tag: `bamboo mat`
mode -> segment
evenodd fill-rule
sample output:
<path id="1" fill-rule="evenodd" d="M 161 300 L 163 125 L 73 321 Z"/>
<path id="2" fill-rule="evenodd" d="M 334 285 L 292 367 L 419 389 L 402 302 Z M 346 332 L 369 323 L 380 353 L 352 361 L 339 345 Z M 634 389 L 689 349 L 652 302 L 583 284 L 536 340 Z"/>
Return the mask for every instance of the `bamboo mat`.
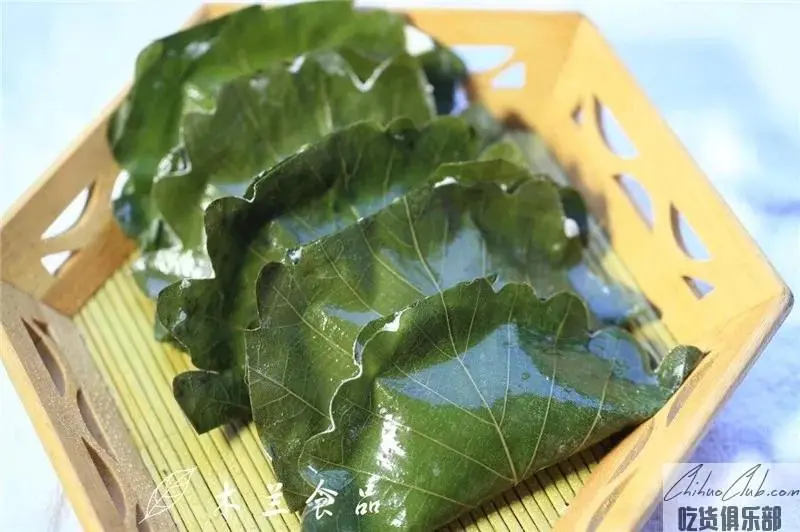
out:
<path id="1" fill-rule="evenodd" d="M 155 483 L 164 487 L 181 478 L 189 482 L 170 511 L 180 530 L 299 530 L 300 515 L 285 513 L 265 517 L 264 512 L 275 508 L 270 496 L 280 492 L 268 457 L 261 446 L 253 424 L 236 429 L 218 429 L 198 437 L 172 397 L 171 382 L 176 374 L 191 368 L 188 357 L 171 346 L 154 341 L 152 329 L 154 304 L 139 291 L 127 267 L 123 267 L 114 274 L 83 308 L 75 320 Z M 605 442 L 541 472 L 450 525 L 450 530 L 489 531 L 545 531 L 551 529 L 584 483 L 609 444 Z M 599 230 L 593 225 L 587 261 L 592 269 L 632 287 L 631 281 L 617 259 L 611 254 Z M 663 354 L 663 347 L 673 341 L 652 314 L 641 316 L 635 334 L 657 354 Z M 236 505 L 223 514 L 216 497 L 224 492 L 230 495 L 228 502 Z"/>

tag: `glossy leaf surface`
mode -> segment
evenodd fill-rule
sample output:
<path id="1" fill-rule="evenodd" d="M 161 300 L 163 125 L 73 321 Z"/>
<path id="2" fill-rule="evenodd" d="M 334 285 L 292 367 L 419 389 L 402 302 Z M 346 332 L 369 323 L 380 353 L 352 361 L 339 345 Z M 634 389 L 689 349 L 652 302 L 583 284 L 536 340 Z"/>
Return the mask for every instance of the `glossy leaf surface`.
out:
<path id="1" fill-rule="evenodd" d="M 212 202 L 206 212 L 207 247 L 215 275 L 213 279 L 186 280 L 168 287 L 159 296 L 157 312 L 161 322 L 189 353 L 196 367 L 217 372 L 232 371 L 240 374 L 245 366 L 241 331 L 256 320 L 255 281 L 264 264 L 284 259 L 287 251 L 335 232 L 377 211 L 416 186 L 429 180 L 432 173 L 441 163 L 471 159 L 475 152 L 472 130 L 460 119 L 445 117 L 433 121 L 417 130 L 409 120 L 399 120 L 384 128 L 371 123 L 360 123 L 332 135 L 274 167 L 254 184 L 247 198 L 227 197 Z M 226 420 L 213 418 L 214 410 L 207 410 L 202 419 L 191 419 L 195 427 L 212 427 Z"/>
<path id="2" fill-rule="evenodd" d="M 577 297 L 563 293 L 542 301 L 527 284 L 510 283 L 499 290 L 484 278 L 435 294 L 395 314 L 370 323 L 359 335 L 361 366 L 359 374 L 340 387 L 331 406 L 333 427 L 307 442 L 299 463 L 312 491 L 316 485 L 336 492 L 335 503 L 324 507 L 330 514 L 318 513 L 313 501 L 304 514 L 304 530 L 433 530 L 548 465 L 553 464 L 622 429 L 651 417 L 666 401 L 701 358 L 695 348 L 675 348 L 656 372 L 649 366 L 649 358 L 625 331 L 611 328 L 589 333 L 585 306 Z M 378 511 L 357 515 L 358 504 L 365 500 L 379 501 Z"/>
<path id="3" fill-rule="evenodd" d="M 481 145 L 480 160 L 504 159 L 535 172 L 545 174 L 562 186 L 562 199 L 567 216 L 571 219 L 569 230 L 578 232 L 585 246 L 589 241 L 589 221 L 584 200 L 576 190 L 569 187 L 570 179 L 538 134 L 531 131 L 505 125 L 480 104 L 473 104 L 460 115 L 475 128 Z M 652 307 L 643 295 L 619 283 L 610 282 L 596 267 L 590 267 L 586 260 L 570 269 L 569 276 L 574 292 L 583 297 L 591 312 L 591 324 L 595 327 L 602 324 L 623 325 L 646 314 Z"/>
<path id="4" fill-rule="evenodd" d="M 359 66 L 368 77 L 364 82 L 338 52 L 313 53 L 290 65 L 278 63 L 256 74 L 236 79 L 221 88 L 213 114 L 190 113 L 184 120 L 181 131 L 182 144 L 166 159 L 153 185 L 151 196 L 155 207 L 179 242 L 175 247 L 147 252 L 133 265 L 139 285 L 153 298 L 165 284 L 187 278 L 202 278 L 210 275 L 184 275 L 187 270 L 208 270 L 205 253 L 204 208 L 214 199 L 225 196 L 242 196 L 254 177 L 310 143 L 360 120 L 372 120 L 381 124 L 403 115 L 420 126 L 433 117 L 434 111 L 426 89 L 426 83 L 415 59 L 405 54 L 379 63 L 360 57 Z"/>
<path id="5" fill-rule="evenodd" d="M 179 143 L 179 125 L 184 114 L 197 111 L 212 112 L 220 87 L 239 76 L 251 74 L 277 61 L 288 59 L 321 48 L 352 47 L 378 61 L 404 51 L 404 21 L 400 16 L 382 11 L 357 12 L 347 1 L 326 1 L 282 6 L 269 9 L 253 6 L 157 40 L 142 51 L 137 59 L 134 83 L 126 99 L 110 120 L 108 139 L 116 159 L 128 175 L 122 194 L 115 202 L 115 212 L 122 228 L 133 237 L 147 236 L 157 215 L 148 199 L 153 178 L 161 159 Z"/>
<path id="6" fill-rule="evenodd" d="M 179 157 L 173 152 L 181 148 L 181 131 L 188 114 L 213 112 L 221 92 L 228 83 L 316 51 L 339 49 L 347 53 L 349 62 L 379 63 L 405 53 L 408 27 L 403 15 L 382 10 L 357 10 L 346 0 L 332 1 L 328 0 L 267 8 L 255 5 L 157 40 L 144 49 L 137 58 L 133 87 L 109 123 L 107 136 L 115 157 L 123 171 L 121 193 L 114 201 L 114 212 L 123 230 L 138 241 L 144 251 L 186 243 L 163 227 L 159 205 L 149 197 L 160 164 L 186 163 L 185 152 Z M 445 113 L 456 86 L 465 78 L 466 70 L 462 62 L 449 50 L 435 42 L 432 49 L 418 57 L 418 66 L 430 80 L 437 106 Z M 373 67 L 359 66 L 358 71 L 366 82 Z M 300 112 L 301 108 L 286 108 L 286 112 Z M 162 160 L 170 153 L 172 159 Z"/>
<path id="7" fill-rule="evenodd" d="M 357 370 L 354 343 L 363 325 L 462 282 L 491 275 L 497 287 L 509 282 L 529 282 L 543 297 L 569 288 L 566 267 L 575 259 L 570 240 L 563 231 L 564 216 L 559 188 L 547 179 L 533 177 L 526 171 L 503 161 L 449 166 L 438 174 L 447 174 L 435 186 L 416 189 L 368 219 L 299 249 L 292 262 L 269 264 L 261 274 L 258 287 L 260 328 L 245 332 L 251 404 L 259 433 L 273 456 L 273 464 L 280 479 L 289 490 L 302 493 L 303 484 L 297 473 L 297 458 L 305 440 L 326 427 L 328 406 L 338 385 Z"/>

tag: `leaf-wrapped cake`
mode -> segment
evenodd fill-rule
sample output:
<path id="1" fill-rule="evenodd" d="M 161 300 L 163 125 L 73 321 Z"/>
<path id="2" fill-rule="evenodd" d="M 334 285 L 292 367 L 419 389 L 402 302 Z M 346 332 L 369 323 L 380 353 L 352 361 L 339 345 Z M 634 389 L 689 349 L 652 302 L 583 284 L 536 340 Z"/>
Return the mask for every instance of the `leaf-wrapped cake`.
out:
<path id="1" fill-rule="evenodd" d="M 331 427 L 306 442 L 298 464 L 302 475 L 313 489 L 302 522 L 306 530 L 433 530 L 539 471 L 626 427 L 645 420 L 657 412 L 699 360 L 698 350 L 681 346 L 671 351 L 654 373 L 647 356 L 624 331 L 611 328 L 589 333 L 585 307 L 577 297 L 563 293 L 542 301 L 527 283 L 511 283 L 498 290 L 485 278 L 454 286 L 364 327 L 357 342 L 359 373 L 341 385 L 330 404 Z M 317 495 L 321 487 L 337 492 L 335 502 Z M 378 502 L 362 512 L 364 502 Z"/>
<path id="2" fill-rule="evenodd" d="M 577 191 L 539 171 L 529 132 L 491 116 L 476 102 L 465 101 L 464 66 L 453 53 L 431 40 L 424 51 L 410 49 L 409 29 L 401 17 L 381 11 L 357 11 L 346 2 L 321 2 L 264 10 L 254 7 L 158 41 L 139 56 L 135 85 L 108 132 L 126 184 L 114 207 L 124 229 L 140 243 L 141 255 L 132 267 L 141 286 L 157 303 L 156 333 L 185 350 L 196 369 L 175 376 L 172 392 L 199 434 L 233 422 L 253 422 L 290 509 L 303 512 L 303 527 L 310 530 L 430 530 L 523 481 L 531 475 L 657 413 L 702 356 L 694 347 L 677 346 L 658 362 L 648 347 L 637 342 L 629 317 L 640 303 L 621 286 L 600 283 L 586 263 L 588 214 Z"/>

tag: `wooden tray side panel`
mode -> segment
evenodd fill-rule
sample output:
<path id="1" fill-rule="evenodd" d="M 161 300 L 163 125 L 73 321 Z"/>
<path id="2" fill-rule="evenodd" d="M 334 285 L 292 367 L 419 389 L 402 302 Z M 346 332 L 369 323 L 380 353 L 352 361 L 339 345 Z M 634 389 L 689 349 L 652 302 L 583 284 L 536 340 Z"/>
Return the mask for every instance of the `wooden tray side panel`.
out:
<path id="1" fill-rule="evenodd" d="M 84 302 L 133 250 L 132 243 L 125 238 L 111 214 L 111 192 L 119 169 L 109 149 L 105 134 L 108 118 L 121 99 L 117 98 L 104 112 L 101 118 L 88 128 L 73 146 L 15 206 L 3 222 L 0 232 L 0 276 L 2 280 L 49 304 L 54 308 L 68 315 L 74 314 Z M 63 233 L 43 239 L 45 231 L 83 190 L 87 190 L 89 198 L 77 222 Z M 42 257 L 69 251 L 69 256 L 55 274 L 51 274 L 42 263 Z"/>
<path id="2" fill-rule="evenodd" d="M 778 297 L 785 287 L 762 253 L 662 119 L 655 108 L 593 25 L 584 20 L 578 31 L 570 54 L 543 113 L 532 117 L 531 123 L 543 136 L 586 199 L 594 216 L 604 225 L 615 251 L 631 271 L 639 287 L 660 311 L 665 326 L 683 343 L 697 342 L 732 319 L 770 297 Z M 639 182 L 649 199 L 652 228 L 624 187 L 632 178 Z M 608 112 L 613 114 L 631 145 L 631 152 L 622 154 L 612 141 L 613 125 Z M 705 253 L 685 252 L 683 227 L 690 225 Z M 706 295 L 696 293 L 687 280 L 708 283 L 712 288 Z"/>
<path id="3" fill-rule="evenodd" d="M 0 355 L 45 448 L 83 527 L 89 531 L 125 530 L 174 530 L 175 526 L 168 512 L 148 518 L 144 523 L 140 523 L 148 513 L 150 498 L 156 489 L 102 380 L 93 365 L 79 332 L 71 320 L 13 287 L 3 283 L 0 322 Z"/>
<path id="4" fill-rule="evenodd" d="M 606 456 L 555 529 L 560 530 L 636 530 L 659 498 L 663 465 L 684 460 L 702 436 L 710 420 L 744 376 L 792 307 L 792 296 L 758 248 L 679 143 L 596 29 L 587 21 L 582 24 L 545 112 L 533 123 L 557 155 L 588 202 L 593 214 L 606 228 L 615 251 L 629 267 L 640 288 L 660 310 L 665 324 L 681 343 L 696 345 L 709 354 L 664 408 L 655 417 L 639 427 Z M 611 109 L 637 153 L 626 158 L 614 152 L 603 130 L 604 106 Z M 622 175 L 634 176 L 647 192 L 651 203 L 652 226 L 617 178 Z M 692 256 L 682 246 L 678 215 L 687 219 L 707 250 L 707 257 Z M 714 287 L 704 295 L 695 293 L 685 279 L 700 279 Z"/>

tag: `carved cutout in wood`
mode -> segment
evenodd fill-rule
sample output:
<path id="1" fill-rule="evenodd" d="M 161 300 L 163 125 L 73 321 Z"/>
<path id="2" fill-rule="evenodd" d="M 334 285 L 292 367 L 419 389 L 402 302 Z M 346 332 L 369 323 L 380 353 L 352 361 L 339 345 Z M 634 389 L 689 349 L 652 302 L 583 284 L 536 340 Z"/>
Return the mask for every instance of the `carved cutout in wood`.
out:
<path id="1" fill-rule="evenodd" d="M 65 373 L 61 363 L 58 359 L 58 354 L 53 351 L 45 338 L 49 339 L 49 335 L 38 327 L 38 320 L 36 325 L 32 325 L 29 321 L 23 318 L 22 322 L 43 364 L 50 376 L 54 387 L 60 396 L 64 396 L 66 388 L 66 382 Z"/>
<path id="2" fill-rule="evenodd" d="M 78 223 L 84 212 L 89 201 L 93 187 L 93 184 L 84 188 L 64 209 L 60 214 L 41 235 L 41 240 L 46 240 L 64 234 L 71 229 Z"/>
<path id="3" fill-rule="evenodd" d="M 594 108 L 598 127 L 602 138 L 609 150 L 618 156 L 624 159 L 630 159 L 635 158 L 638 154 L 637 150 L 630 138 L 612 111 L 596 97 L 594 99 Z"/>
<path id="4" fill-rule="evenodd" d="M 92 436 L 97 444 L 101 446 L 109 455 L 114 456 L 113 450 L 109 447 L 107 440 L 88 400 L 80 388 L 76 392 L 76 402 L 81 416 L 89 432 Z"/>
<path id="5" fill-rule="evenodd" d="M 583 125 L 583 108 L 581 103 L 578 103 L 575 108 L 571 113 L 571 117 L 574 123 L 579 126 Z"/>
<path id="6" fill-rule="evenodd" d="M 648 228 L 652 230 L 655 222 L 655 216 L 653 210 L 652 201 L 648 192 L 636 178 L 627 174 L 618 174 L 613 177 L 623 190 L 630 201 Z"/>
<path id="7" fill-rule="evenodd" d="M 681 249 L 687 256 L 695 260 L 709 260 L 711 256 L 703 242 L 693 227 L 686 218 L 674 205 L 670 205 L 670 223 L 673 236 Z"/>
<path id="8" fill-rule="evenodd" d="M 702 299 L 711 292 L 715 288 L 711 284 L 703 280 L 687 276 L 683 276 L 682 278 L 685 283 L 692 293 L 697 299 Z"/>
<path id="9" fill-rule="evenodd" d="M 125 519 L 126 509 L 126 501 L 120 484 L 116 477 L 103 458 L 85 438 L 81 438 L 86 449 L 103 483 L 121 518 Z"/>

